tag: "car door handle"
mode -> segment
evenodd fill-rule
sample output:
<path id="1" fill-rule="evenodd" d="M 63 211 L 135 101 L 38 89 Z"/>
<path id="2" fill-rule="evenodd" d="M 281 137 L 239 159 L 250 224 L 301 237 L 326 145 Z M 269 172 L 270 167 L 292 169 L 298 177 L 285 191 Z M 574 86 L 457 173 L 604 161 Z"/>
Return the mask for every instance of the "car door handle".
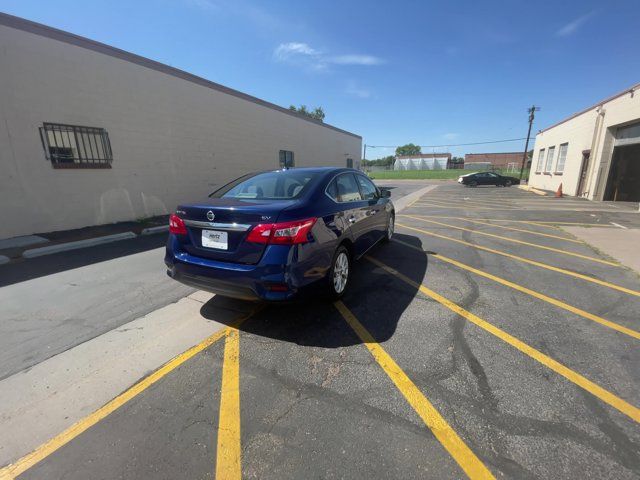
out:
<path id="1" fill-rule="evenodd" d="M 377 212 L 377 210 L 373 209 L 371 211 L 370 209 L 367 213 L 370 215 L 375 215 Z"/>

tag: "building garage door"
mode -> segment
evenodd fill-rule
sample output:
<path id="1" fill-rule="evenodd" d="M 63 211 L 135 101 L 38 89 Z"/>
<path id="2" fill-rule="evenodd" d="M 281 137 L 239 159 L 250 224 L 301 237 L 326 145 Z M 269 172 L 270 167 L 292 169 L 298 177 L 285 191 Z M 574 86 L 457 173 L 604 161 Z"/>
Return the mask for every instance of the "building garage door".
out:
<path id="1" fill-rule="evenodd" d="M 619 201 L 640 201 L 640 122 L 634 124 L 618 128 L 616 134 L 615 145 L 612 158 L 612 162 L 605 192 L 604 200 Z"/>

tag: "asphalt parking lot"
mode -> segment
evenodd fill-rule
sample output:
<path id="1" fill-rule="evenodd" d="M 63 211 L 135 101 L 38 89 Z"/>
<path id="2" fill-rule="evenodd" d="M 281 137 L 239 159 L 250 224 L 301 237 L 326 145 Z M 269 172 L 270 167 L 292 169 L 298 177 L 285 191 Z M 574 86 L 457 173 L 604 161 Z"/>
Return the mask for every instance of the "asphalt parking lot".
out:
<path id="1" fill-rule="evenodd" d="M 443 182 L 398 214 L 394 241 L 375 248 L 358 264 L 344 300 L 331 304 L 321 301 L 280 306 L 262 306 L 208 296 L 199 310 L 202 316 L 227 326 L 145 377 L 110 402 L 0 472 L 0 478 L 40 479 L 187 478 L 403 478 L 630 479 L 640 477 L 640 277 L 562 230 L 562 224 L 639 226 L 638 214 L 618 205 L 537 196 L 514 188 L 468 188 Z M 400 183 L 391 194 L 409 192 Z"/>

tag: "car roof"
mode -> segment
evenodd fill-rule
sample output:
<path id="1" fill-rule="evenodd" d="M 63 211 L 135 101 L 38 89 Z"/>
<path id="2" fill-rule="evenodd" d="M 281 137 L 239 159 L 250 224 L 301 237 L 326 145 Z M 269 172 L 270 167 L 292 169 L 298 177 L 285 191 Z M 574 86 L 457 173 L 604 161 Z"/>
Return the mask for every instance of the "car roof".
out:
<path id="1" fill-rule="evenodd" d="M 341 167 L 327 166 L 321 166 L 319 167 L 295 167 L 287 169 L 279 169 L 271 170 L 255 171 L 248 174 L 251 175 L 256 175 L 264 173 L 277 172 L 286 172 L 290 171 L 301 172 L 320 173 L 329 174 L 335 174 L 344 172 L 361 173 L 360 171 L 352 168 Z"/>

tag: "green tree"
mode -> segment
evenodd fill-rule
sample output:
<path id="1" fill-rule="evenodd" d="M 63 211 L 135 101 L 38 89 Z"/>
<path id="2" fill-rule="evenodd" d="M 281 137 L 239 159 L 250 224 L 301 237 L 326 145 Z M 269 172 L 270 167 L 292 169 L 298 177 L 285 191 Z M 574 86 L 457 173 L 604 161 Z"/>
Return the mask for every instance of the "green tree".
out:
<path id="1" fill-rule="evenodd" d="M 421 147 L 412 143 L 410 143 L 405 145 L 397 147 L 395 152 L 397 156 L 401 156 L 416 155 L 421 153 Z"/>
<path id="2" fill-rule="evenodd" d="M 316 120 L 323 121 L 325 117 L 325 113 L 322 107 L 317 107 L 313 110 L 308 110 L 306 105 L 301 105 L 299 108 L 294 105 L 290 105 L 289 110 L 293 111 L 300 114 L 307 116 Z"/>
<path id="3" fill-rule="evenodd" d="M 363 165 L 366 166 L 380 166 L 387 167 L 393 165 L 395 158 L 394 156 L 389 156 L 381 158 L 370 160 L 363 160 Z"/>

